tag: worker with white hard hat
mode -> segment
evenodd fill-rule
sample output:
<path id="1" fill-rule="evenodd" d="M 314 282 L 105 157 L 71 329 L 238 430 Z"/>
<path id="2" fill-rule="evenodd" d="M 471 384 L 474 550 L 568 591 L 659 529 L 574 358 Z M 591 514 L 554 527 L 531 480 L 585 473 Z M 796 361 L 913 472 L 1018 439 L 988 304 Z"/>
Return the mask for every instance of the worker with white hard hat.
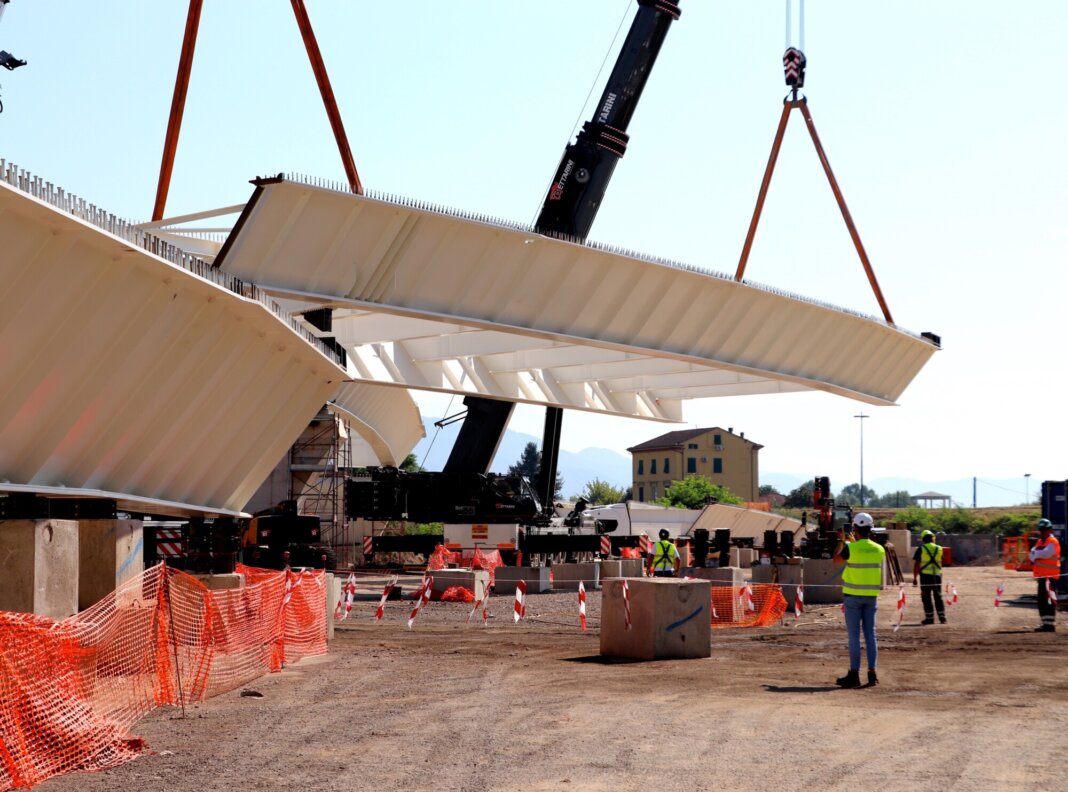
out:
<path id="1" fill-rule="evenodd" d="M 921 595 L 925 616 L 920 625 L 933 625 L 936 612 L 940 623 L 945 624 L 946 620 L 944 605 L 941 591 L 942 585 L 943 548 L 936 543 L 933 532 L 925 529 L 921 535 L 921 544 L 914 553 L 913 586 L 917 585 L 918 578 L 921 589 Z"/>
<path id="2" fill-rule="evenodd" d="M 854 541 L 847 542 L 843 530 L 840 534 L 838 546 L 833 559 L 835 563 L 846 565 L 842 575 L 845 619 L 847 628 L 849 652 L 849 670 L 846 676 L 837 679 L 835 683 L 844 688 L 856 688 L 862 685 L 859 675 L 860 663 L 860 636 L 863 629 L 868 664 L 867 687 L 878 684 L 876 669 L 878 651 L 875 633 L 875 624 L 878 596 L 882 588 L 882 572 L 886 549 L 869 539 L 874 523 L 872 517 L 866 511 L 854 515 L 852 522 Z"/>

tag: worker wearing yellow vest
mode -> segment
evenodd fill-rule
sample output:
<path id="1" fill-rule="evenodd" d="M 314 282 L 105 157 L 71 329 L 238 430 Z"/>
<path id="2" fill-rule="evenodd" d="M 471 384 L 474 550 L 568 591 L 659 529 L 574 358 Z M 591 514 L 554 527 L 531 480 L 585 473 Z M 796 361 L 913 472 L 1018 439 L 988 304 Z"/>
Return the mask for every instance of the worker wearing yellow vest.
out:
<path id="1" fill-rule="evenodd" d="M 1038 608 L 1042 624 L 1035 629 L 1039 632 L 1055 632 L 1056 604 L 1049 598 L 1055 596 L 1056 586 L 1060 575 L 1061 553 L 1059 542 L 1052 534 L 1052 523 L 1047 519 L 1040 519 L 1037 525 L 1040 535 L 1040 539 L 1029 553 L 1034 575 L 1038 582 L 1037 594 Z"/>
<path id="2" fill-rule="evenodd" d="M 660 529 L 659 534 L 659 539 L 655 544 L 648 563 L 648 571 L 651 576 L 660 577 L 676 577 L 681 567 L 681 557 L 676 547 L 669 539 L 670 533 L 665 529 Z"/>
<path id="3" fill-rule="evenodd" d="M 921 535 L 922 543 L 914 555 L 914 569 L 913 586 L 917 585 L 917 577 L 921 587 L 921 595 L 925 616 L 920 625 L 933 625 L 936 611 L 940 623 L 945 624 L 946 620 L 941 590 L 942 584 L 942 570 L 943 548 L 934 541 L 934 534 L 926 529 Z"/>
<path id="4" fill-rule="evenodd" d="M 855 540 L 848 542 L 842 532 L 833 560 L 837 564 L 844 564 L 843 580 L 844 609 L 847 628 L 850 666 L 847 675 L 836 680 L 837 685 L 844 688 L 856 688 L 862 685 L 859 677 L 860 661 L 860 634 L 863 629 L 868 666 L 867 686 L 877 685 L 877 649 L 875 626 L 878 596 L 882 588 L 882 573 L 886 549 L 869 539 L 874 520 L 869 514 L 862 512 L 854 516 L 852 526 Z"/>

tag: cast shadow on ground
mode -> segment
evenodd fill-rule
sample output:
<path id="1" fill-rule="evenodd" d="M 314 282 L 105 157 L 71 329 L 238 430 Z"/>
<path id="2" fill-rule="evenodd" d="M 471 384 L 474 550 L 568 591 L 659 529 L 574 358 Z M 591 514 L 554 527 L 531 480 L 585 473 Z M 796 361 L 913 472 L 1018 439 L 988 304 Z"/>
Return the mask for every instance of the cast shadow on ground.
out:
<path id="1" fill-rule="evenodd" d="M 780 693 L 823 693 L 841 690 L 837 685 L 825 686 L 783 686 L 766 684 L 762 686 L 767 692 Z"/>
<path id="2" fill-rule="evenodd" d="M 596 655 L 587 656 L 567 658 L 563 658 L 565 662 L 585 663 L 607 665 L 630 664 L 648 662 L 656 662 L 630 658 L 625 658 L 609 657 Z"/>

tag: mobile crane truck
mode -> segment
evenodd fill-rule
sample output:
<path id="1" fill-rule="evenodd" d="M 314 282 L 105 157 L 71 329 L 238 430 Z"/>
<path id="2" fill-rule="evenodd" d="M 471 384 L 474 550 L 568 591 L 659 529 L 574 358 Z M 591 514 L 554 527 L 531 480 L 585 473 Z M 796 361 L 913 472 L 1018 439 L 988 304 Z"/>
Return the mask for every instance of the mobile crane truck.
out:
<path id="1" fill-rule="evenodd" d="M 515 403 L 467 395 L 467 415 L 443 472 L 400 476 L 388 469 L 371 469 L 365 477 L 347 483 L 347 515 L 352 518 L 443 522 L 446 528 L 441 540 L 448 546 L 456 534 L 467 534 L 474 543 L 484 534 L 489 548 L 508 542 L 490 542 L 488 525 L 503 526 L 495 531 L 514 535 L 514 542 L 525 561 L 560 554 L 571 556 L 599 551 L 599 537 L 575 524 L 554 525 L 551 517 L 562 423 L 562 408 L 547 406 L 540 471 L 533 487 L 534 498 L 523 495 L 524 508 L 504 515 L 496 506 L 495 494 L 507 478 L 487 473 Z M 681 14 L 677 0 L 638 0 L 638 9 L 591 120 L 586 122 L 574 142 L 567 146 L 552 181 L 534 229 L 547 236 L 584 240 L 588 235 L 619 159 L 625 154 L 629 138 L 626 131 L 671 24 Z M 430 537 L 372 537 L 372 553 L 381 551 L 425 549 Z M 437 476 L 441 482 L 463 481 L 459 492 L 450 492 L 447 484 L 430 484 Z M 473 500 L 479 505 L 469 514 L 456 511 L 465 502 L 470 507 Z M 627 543 L 632 537 L 621 537 L 612 542 Z M 422 520 L 411 517 L 417 508 Z M 473 515 L 484 519 L 468 520 Z"/>

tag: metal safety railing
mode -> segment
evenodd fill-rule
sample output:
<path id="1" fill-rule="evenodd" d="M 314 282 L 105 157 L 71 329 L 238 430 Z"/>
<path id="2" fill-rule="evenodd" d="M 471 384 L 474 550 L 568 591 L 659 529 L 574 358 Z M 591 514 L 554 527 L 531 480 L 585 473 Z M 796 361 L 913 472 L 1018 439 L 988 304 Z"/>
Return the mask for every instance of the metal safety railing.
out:
<path id="1" fill-rule="evenodd" d="M 345 363 L 341 353 L 314 335 L 257 285 L 243 281 L 215 267 L 201 258 L 139 227 L 130 221 L 120 218 L 5 160 L 0 157 L 0 181 L 36 199 L 123 240 L 138 249 L 176 266 L 200 278 L 246 299 L 260 303 L 295 333 L 330 360 L 343 367 Z"/>

